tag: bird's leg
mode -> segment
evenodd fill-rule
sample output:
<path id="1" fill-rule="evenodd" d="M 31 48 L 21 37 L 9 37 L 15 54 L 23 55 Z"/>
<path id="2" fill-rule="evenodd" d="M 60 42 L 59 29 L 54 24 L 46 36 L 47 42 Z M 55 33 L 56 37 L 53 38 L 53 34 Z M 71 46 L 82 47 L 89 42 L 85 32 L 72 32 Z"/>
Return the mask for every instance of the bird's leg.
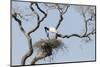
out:
<path id="1" fill-rule="evenodd" d="M 50 40 L 49 33 L 47 31 L 47 35 L 49 41 Z"/>
<path id="2" fill-rule="evenodd" d="M 59 38 L 58 37 L 57 34 L 56 32 L 55 39 Z"/>
<path id="3" fill-rule="evenodd" d="M 62 35 L 58 33 L 57 32 L 55 37 L 57 40 L 58 37 L 62 37 Z"/>

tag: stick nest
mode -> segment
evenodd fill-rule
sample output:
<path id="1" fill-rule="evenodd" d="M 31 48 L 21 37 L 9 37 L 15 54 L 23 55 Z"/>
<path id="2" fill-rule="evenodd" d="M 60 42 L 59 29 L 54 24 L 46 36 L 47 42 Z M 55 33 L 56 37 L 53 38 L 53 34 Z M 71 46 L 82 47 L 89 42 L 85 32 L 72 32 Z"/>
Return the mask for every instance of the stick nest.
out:
<path id="1" fill-rule="evenodd" d="M 63 47 L 63 45 L 64 45 L 62 41 L 58 39 L 53 39 L 55 38 L 51 39 L 48 39 L 50 40 L 46 39 L 44 39 L 46 40 L 42 39 L 36 42 L 33 46 L 34 49 L 39 49 L 44 55 L 45 53 L 45 57 L 53 55 L 52 54 L 53 50 L 57 50 Z"/>

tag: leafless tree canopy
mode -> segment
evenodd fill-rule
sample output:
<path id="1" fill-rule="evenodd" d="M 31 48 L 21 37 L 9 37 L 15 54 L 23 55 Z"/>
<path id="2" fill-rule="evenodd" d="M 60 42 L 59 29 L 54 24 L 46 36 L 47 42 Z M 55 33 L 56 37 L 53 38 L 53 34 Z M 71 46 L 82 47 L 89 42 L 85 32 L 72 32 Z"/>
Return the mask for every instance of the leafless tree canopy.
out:
<path id="1" fill-rule="evenodd" d="M 35 5 L 39 10 L 40 11 L 44 14 L 44 16 L 41 20 L 38 14 L 34 9 L 32 6 L 34 3 L 30 3 L 30 6 L 29 6 L 32 11 L 33 12 L 34 12 L 37 17 L 37 26 L 33 29 L 27 32 L 25 31 L 22 25 L 22 21 L 20 19 L 19 20 L 17 16 L 21 14 L 15 12 L 15 10 L 12 15 L 12 16 L 15 20 L 16 21 L 18 22 L 20 29 L 24 34 L 26 37 L 28 41 L 29 46 L 29 50 L 26 54 L 26 55 L 23 56 L 22 61 L 22 65 L 25 65 L 25 62 L 28 57 L 32 55 L 33 51 L 32 44 L 32 39 L 30 35 L 32 33 L 36 31 L 39 27 L 41 22 L 46 18 L 47 14 L 42 10 L 41 11 L 41 7 L 40 9 L 37 3 L 35 3 Z"/>
<path id="2" fill-rule="evenodd" d="M 22 24 L 23 24 L 23 21 L 19 18 L 22 18 L 23 17 L 21 13 L 19 13 L 15 10 L 12 7 L 12 17 L 18 24 L 21 32 L 25 35 L 28 42 L 28 47 L 29 49 L 27 53 L 22 57 L 21 64 L 24 65 L 25 65 L 26 60 L 32 55 L 34 51 L 32 50 L 35 48 L 39 48 L 42 50 L 38 52 L 36 57 L 32 60 L 31 64 L 35 64 L 38 60 L 42 59 L 48 56 L 51 56 L 52 55 L 52 51 L 55 47 L 56 48 L 60 47 L 62 43 L 58 38 L 69 38 L 74 37 L 83 38 L 85 37 L 89 39 L 90 40 L 91 40 L 90 35 L 94 35 L 96 33 L 95 30 L 95 7 L 89 6 L 90 7 L 86 6 L 81 6 L 77 8 L 76 8 L 79 12 L 83 18 L 84 22 L 84 28 L 85 30 L 83 34 L 82 35 L 80 34 L 74 34 L 76 33 L 68 35 L 67 36 L 67 32 L 66 35 L 64 35 L 60 33 L 56 34 L 56 39 L 54 38 L 49 40 L 45 39 L 47 40 L 44 39 L 39 41 L 35 43 L 35 46 L 32 46 L 33 42 L 32 44 L 32 39 L 35 39 L 33 38 L 29 35 L 34 34 L 35 30 L 36 32 L 40 26 L 47 16 L 48 14 L 48 10 L 55 9 L 59 11 L 59 17 L 61 17 L 57 20 L 59 20 L 55 28 L 58 29 L 59 29 L 60 25 L 64 19 L 63 16 L 66 12 L 67 14 L 67 12 L 70 7 L 70 5 L 58 4 L 50 4 L 42 3 L 49 9 L 45 10 L 41 9 L 39 3 L 34 2 L 30 2 L 29 7 L 33 14 L 30 14 L 34 16 L 35 16 L 37 21 L 37 26 L 36 24 L 35 28 L 31 29 L 28 31 L 25 30 Z M 88 29 L 89 24 L 93 24 L 94 26 L 91 31 L 88 32 L 89 27 Z M 34 9 L 34 5 L 43 15 L 43 17 L 40 16 L 38 12 Z M 29 15 L 25 15 L 23 16 L 27 16 Z M 34 23 L 34 20 L 33 21 Z M 51 46 L 48 46 L 49 45 Z"/>

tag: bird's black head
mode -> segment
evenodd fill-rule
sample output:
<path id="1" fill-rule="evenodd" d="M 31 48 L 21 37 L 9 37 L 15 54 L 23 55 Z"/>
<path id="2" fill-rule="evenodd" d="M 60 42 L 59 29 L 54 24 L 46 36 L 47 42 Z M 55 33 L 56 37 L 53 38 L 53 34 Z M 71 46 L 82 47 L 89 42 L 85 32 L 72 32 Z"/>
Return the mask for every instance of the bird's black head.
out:
<path id="1" fill-rule="evenodd" d="M 48 27 L 44 27 L 45 30 L 49 30 L 49 28 Z"/>

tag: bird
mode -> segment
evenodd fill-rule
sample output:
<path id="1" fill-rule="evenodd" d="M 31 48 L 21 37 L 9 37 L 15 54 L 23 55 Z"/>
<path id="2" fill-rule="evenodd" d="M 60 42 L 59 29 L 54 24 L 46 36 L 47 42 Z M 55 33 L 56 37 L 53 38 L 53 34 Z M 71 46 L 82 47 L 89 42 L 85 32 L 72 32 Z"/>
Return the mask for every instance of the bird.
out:
<path id="1" fill-rule="evenodd" d="M 57 29 L 54 27 L 44 27 L 46 31 L 48 31 L 52 33 L 57 33 Z"/>
<path id="2" fill-rule="evenodd" d="M 45 31 L 47 35 L 48 39 L 50 39 L 49 36 L 49 32 L 53 33 L 57 35 L 56 37 L 57 39 L 57 36 L 61 36 L 62 35 L 58 34 L 58 32 L 56 28 L 54 27 L 44 27 Z"/>

